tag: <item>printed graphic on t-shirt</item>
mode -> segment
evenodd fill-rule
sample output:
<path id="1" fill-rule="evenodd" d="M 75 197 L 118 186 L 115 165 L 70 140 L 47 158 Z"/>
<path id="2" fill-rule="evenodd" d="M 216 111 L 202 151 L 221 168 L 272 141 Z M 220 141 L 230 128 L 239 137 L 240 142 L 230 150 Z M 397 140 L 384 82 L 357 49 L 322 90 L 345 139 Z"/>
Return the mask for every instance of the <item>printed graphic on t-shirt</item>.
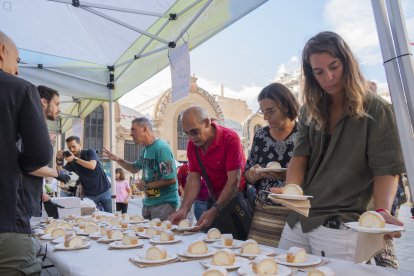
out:
<path id="1" fill-rule="evenodd" d="M 168 162 L 161 162 L 159 165 L 160 170 L 161 174 L 162 175 L 166 175 L 171 174 L 173 170 L 171 161 L 166 161 Z"/>

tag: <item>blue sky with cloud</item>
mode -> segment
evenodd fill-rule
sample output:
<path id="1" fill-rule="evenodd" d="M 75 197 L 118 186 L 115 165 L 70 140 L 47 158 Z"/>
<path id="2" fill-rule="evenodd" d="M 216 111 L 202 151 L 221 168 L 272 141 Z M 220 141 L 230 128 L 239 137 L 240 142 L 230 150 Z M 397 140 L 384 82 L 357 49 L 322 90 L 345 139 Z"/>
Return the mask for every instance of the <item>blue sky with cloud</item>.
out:
<path id="1" fill-rule="evenodd" d="M 273 81 L 284 72 L 289 73 L 299 68 L 301 52 L 304 45 L 310 37 L 321 31 L 328 30 L 337 32 L 346 40 L 358 58 L 366 78 L 376 81 L 380 87 L 386 88 L 386 81 L 374 18 L 370 0 L 269 0 L 268 2 L 232 25 L 191 52 L 191 71 L 199 78 L 198 82 L 199 86 L 214 94 L 220 94 L 220 84 L 224 84 L 224 91 L 226 96 L 246 100 L 253 110 L 257 107 L 256 96 L 264 86 Z M 132 108 L 146 100 L 161 93 L 171 86 L 170 72 L 167 68 L 120 99 L 121 104 Z M 414 43 L 414 0 L 401 0 L 403 7 L 409 39 Z"/>

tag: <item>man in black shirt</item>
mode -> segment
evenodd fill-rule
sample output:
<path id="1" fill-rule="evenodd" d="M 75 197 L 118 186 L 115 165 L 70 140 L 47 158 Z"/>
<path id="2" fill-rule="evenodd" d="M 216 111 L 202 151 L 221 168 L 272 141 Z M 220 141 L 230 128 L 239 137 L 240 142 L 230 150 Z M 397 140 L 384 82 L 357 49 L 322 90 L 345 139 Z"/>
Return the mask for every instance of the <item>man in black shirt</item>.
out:
<path id="1" fill-rule="evenodd" d="M 95 150 L 90 149 L 82 150 L 80 143 L 80 138 L 76 136 L 71 136 L 66 139 L 66 144 L 69 151 L 64 153 L 63 151 L 58 151 L 56 157 L 57 169 L 60 170 L 63 165 L 63 158 L 68 162 L 63 168 L 71 172 L 75 172 L 79 177 L 82 186 L 84 190 L 84 195 L 94 201 L 97 206 L 101 205 L 106 212 L 112 212 L 111 185 L 98 160 Z"/>
<path id="2" fill-rule="evenodd" d="M 30 236 L 31 231 L 29 217 L 24 207 L 24 188 L 22 184 L 22 172 L 33 172 L 48 164 L 52 155 L 52 150 L 39 96 L 35 86 L 25 80 L 17 78 L 18 70 L 17 64 L 19 60 L 17 47 L 9 37 L 0 31 L 0 153 L 0 193 L 3 197 L 0 201 L 0 275 L 40 274 L 41 268 L 41 262 L 36 259 L 34 246 Z M 18 152 L 17 144 L 19 137 L 25 146 L 22 153 Z"/>

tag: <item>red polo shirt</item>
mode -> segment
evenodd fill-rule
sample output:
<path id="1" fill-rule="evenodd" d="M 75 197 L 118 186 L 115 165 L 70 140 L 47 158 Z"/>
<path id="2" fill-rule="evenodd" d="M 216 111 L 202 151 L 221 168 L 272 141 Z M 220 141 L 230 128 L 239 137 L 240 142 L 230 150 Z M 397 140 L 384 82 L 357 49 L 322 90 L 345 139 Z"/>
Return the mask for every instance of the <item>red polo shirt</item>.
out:
<path id="1" fill-rule="evenodd" d="M 216 199 L 218 199 L 227 181 L 227 172 L 232 170 L 241 169 L 241 180 L 239 186 L 239 190 L 242 191 L 245 186 L 245 179 L 243 175 L 246 159 L 244 155 L 240 139 L 237 133 L 230 129 L 211 123 L 212 126 L 216 128 L 216 134 L 213 141 L 209 146 L 205 153 L 199 148 L 194 145 L 191 141 L 188 142 L 187 151 L 187 155 L 189 163 L 190 172 L 198 172 L 202 177 L 202 171 L 198 163 L 195 150 L 198 150 L 200 158 L 204 166 L 213 188 Z"/>

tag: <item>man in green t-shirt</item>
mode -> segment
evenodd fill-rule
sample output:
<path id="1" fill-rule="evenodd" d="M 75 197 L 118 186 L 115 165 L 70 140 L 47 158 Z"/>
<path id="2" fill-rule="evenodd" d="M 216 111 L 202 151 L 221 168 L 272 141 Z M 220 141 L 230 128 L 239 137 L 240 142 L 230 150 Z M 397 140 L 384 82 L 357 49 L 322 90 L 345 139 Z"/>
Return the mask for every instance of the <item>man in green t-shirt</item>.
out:
<path id="1" fill-rule="evenodd" d="M 166 142 L 158 138 L 153 134 L 152 125 L 149 119 L 143 117 L 134 119 L 131 123 L 131 135 L 135 143 L 145 146 L 140 158 L 134 162 L 130 162 L 123 160 L 104 148 L 103 154 L 110 159 L 117 162 L 120 166 L 129 171 L 135 174 L 142 169 L 142 179 L 138 180 L 136 184 L 139 189 L 145 191 L 146 196 L 143 202 L 143 206 L 142 215 L 147 219 L 159 218 L 161 220 L 167 220 L 170 214 L 174 212 L 179 204 L 178 187 L 176 177 L 176 169 L 175 160 L 170 148 Z"/>

